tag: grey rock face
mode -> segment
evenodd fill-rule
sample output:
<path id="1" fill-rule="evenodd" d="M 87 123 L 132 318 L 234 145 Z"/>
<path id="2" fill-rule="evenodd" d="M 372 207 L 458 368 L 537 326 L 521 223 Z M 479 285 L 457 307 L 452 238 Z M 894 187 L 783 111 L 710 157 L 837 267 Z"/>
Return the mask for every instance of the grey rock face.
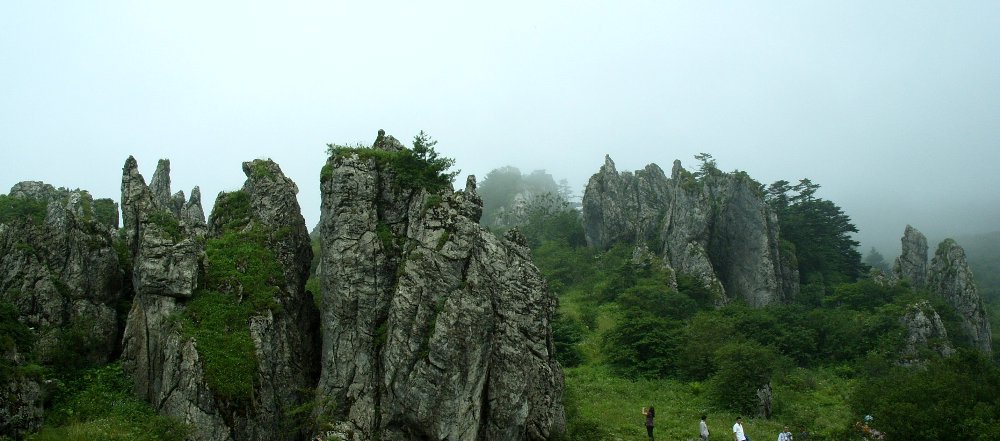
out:
<path id="1" fill-rule="evenodd" d="M 319 313 L 311 296 L 306 293 L 305 288 L 313 255 L 309 235 L 296 198 L 299 189 L 292 180 L 284 176 L 279 166 L 269 159 L 242 163 L 247 179 L 242 190 L 248 197 L 250 208 L 250 228 L 258 227 L 273 233 L 267 245 L 275 255 L 284 275 L 284 286 L 274 295 L 279 307 L 250 318 L 250 332 L 257 354 L 259 374 L 255 389 L 255 400 L 248 416 L 237 420 L 237 439 L 258 440 L 290 440 L 303 438 L 305 428 L 292 425 L 294 418 L 289 412 L 313 397 L 307 391 L 315 387 L 319 374 Z M 218 224 L 213 222 L 211 235 L 221 235 Z"/>
<path id="2" fill-rule="evenodd" d="M 191 297 L 197 285 L 197 278 L 204 251 L 200 241 L 195 239 L 193 232 L 185 229 L 166 204 L 170 204 L 169 162 L 161 159 L 155 177 L 157 187 L 149 188 L 139 172 L 136 160 L 129 156 L 123 169 L 122 188 L 122 206 L 124 227 L 133 262 L 133 282 L 135 298 L 127 320 L 123 341 L 122 367 L 135 383 L 135 393 L 151 404 L 160 413 L 178 418 L 192 425 L 192 438 L 208 440 L 232 440 L 232 434 L 204 378 L 203 365 L 193 341 L 183 336 L 178 322 L 171 317 L 183 313 L 184 305 L 180 300 Z"/>
<path id="3" fill-rule="evenodd" d="M 59 357 L 69 343 L 63 340 L 76 336 L 80 339 L 72 349 L 82 358 L 81 363 L 106 363 L 115 349 L 119 333 L 115 306 L 122 293 L 122 276 L 117 254 L 113 246 L 110 226 L 99 222 L 94 210 L 95 202 L 86 191 L 58 189 L 40 182 L 21 182 L 11 189 L 10 196 L 34 205 L 40 218 L 28 216 L 0 221 L 0 301 L 13 305 L 19 322 L 31 328 L 35 338 L 33 354 L 40 363 L 47 364 Z M 16 434 L 36 427 L 41 421 L 41 392 L 34 380 L 15 375 L 11 384 L 0 384 L 0 390 L 5 390 L 15 398 L 1 406 L 0 413 L 9 414 L 12 418 L 0 434 Z M 23 361 L 15 354 L 0 354 L 18 364 Z"/>
<path id="4" fill-rule="evenodd" d="M 982 300 L 975 284 L 974 277 L 965 257 L 964 251 L 953 239 L 947 239 L 939 244 L 927 275 L 927 283 L 932 292 L 940 296 L 959 313 L 962 319 L 962 329 L 971 340 L 974 346 L 984 353 L 991 353 L 992 349 L 991 328 L 985 312 Z"/>
<path id="5" fill-rule="evenodd" d="M 171 207 L 173 203 L 169 195 L 169 160 L 159 160 L 156 178 L 160 187 L 147 187 L 143 178 L 138 172 L 137 162 L 130 156 L 123 169 L 122 188 L 122 209 L 127 240 L 133 259 L 133 283 L 136 293 L 186 298 L 190 297 L 196 287 L 199 267 L 203 252 L 202 246 L 192 233 L 186 229 Z"/>
<path id="6" fill-rule="evenodd" d="M 715 293 L 717 305 L 736 299 L 742 299 L 752 306 L 762 306 L 794 297 L 798 292 L 798 274 L 792 258 L 782 255 L 778 246 L 778 225 L 776 216 L 764 201 L 759 185 L 744 175 L 719 173 L 697 179 L 675 160 L 669 179 L 657 165 L 649 165 L 642 171 L 618 173 L 609 157 L 589 182 L 583 200 L 583 220 L 588 243 L 597 247 L 606 248 L 620 242 L 653 245 L 676 272 L 697 276 L 707 289 Z"/>
<path id="7" fill-rule="evenodd" d="M 896 259 L 893 268 L 893 275 L 899 280 L 904 281 L 908 281 L 911 287 L 915 289 L 923 289 L 927 284 L 927 279 L 928 247 L 926 237 L 920 232 L 908 224 L 901 239 L 902 247 L 901 255 Z"/>
<path id="8" fill-rule="evenodd" d="M 318 373 L 318 311 L 303 290 L 312 253 L 299 207 L 295 199 L 296 187 L 272 161 L 259 161 L 243 164 L 248 177 L 243 189 L 250 208 L 245 212 L 217 214 L 215 209 L 207 227 L 200 213 L 200 192 L 196 190 L 180 216 L 175 216 L 143 181 L 131 156 L 124 167 L 122 188 L 125 223 L 134 258 L 136 298 L 127 322 L 123 346 L 123 366 L 135 382 L 136 392 L 162 413 L 189 422 L 194 430 L 191 438 L 202 440 L 290 440 L 303 438 L 301 428 L 295 426 L 290 411 L 312 397 L 306 391 L 314 386 Z M 184 334 L 176 317 L 184 312 L 187 300 L 198 288 L 198 272 L 204 264 L 203 235 L 210 239 L 221 234 L 229 221 L 242 228 L 260 227 L 272 239 L 266 244 L 276 256 L 284 276 L 275 298 L 278 307 L 251 317 L 248 323 L 232 326 L 247 326 L 255 348 L 258 370 L 251 403 L 235 404 L 221 400 L 205 380 L 205 366 L 196 340 Z M 161 174 L 158 181 L 169 181 L 169 175 Z M 168 187 L 157 191 L 169 195 Z"/>
<path id="9" fill-rule="evenodd" d="M 195 186 L 192 190 L 190 198 L 183 206 L 181 214 L 181 218 L 188 226 L 196 231 L 200 235 L 204 235 L 207 227 L 201 201 L 201 194 L 199 186 Z"/>
<path id="10" fill-rule="evenodd" d="M 561 403 L 562 373 L 554 357 L 550 322 L 558 299 L 549 294 L 523 243 L 524 238 L 514 229 L 502 240 L 477 225 L 482 206 L 471 178 L 464 191 L 434 194 L 407 186 L 389 165 L 353 153 L 330 158 L 322 185 L 322 284 L 324 288 L 322 374 L 317 392 L 322 415 L 330 412 L 328 436 L 352 440 L 538 440 L 555 438 L 565 429 Z M 401 147 L 395 139 L 380 133 L 375 147 L 393 151 Z"/>
<path id="11" fill-rule="evenodd" d="M 626 172 L 618 173 L 611 158 L 606 155 L 605 162 L 598 173 L 592 176 L 588 182 L 582 202 L 582 211 L 588 244 L 600 248 L 608 248 L 619 242 L 644 243 L 657 240 L 666 211 L 670 204 L 671 193 L 668 181 L 662 170 L 654 164 L 634 173 Z"/>
<path id="12" fill-rule="evenodd" d="M 946 329 L 939 315 L 929 302 L 924 301 L 909 306 L 901 320 L 907 331 L 907 340 L 902 352 L 903 363 L 907 364 L 915 360 L 920 360 L 923 352 L 930 351 L 943 356 L 950 356 L 955 352 L 951 346 Z"/>

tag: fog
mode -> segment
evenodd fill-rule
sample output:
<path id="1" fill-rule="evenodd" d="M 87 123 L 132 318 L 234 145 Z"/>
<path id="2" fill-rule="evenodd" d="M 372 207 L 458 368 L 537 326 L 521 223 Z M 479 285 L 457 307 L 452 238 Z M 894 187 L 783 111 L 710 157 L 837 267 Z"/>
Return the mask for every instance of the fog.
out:
<path id="1" fill-rule="evenodd" d="M 372 142 L 379 128 L 407 143 L 422 129 L 438 140 L 437 151 L 456 160 L 461 186 L 467 173 L 483 177 L 492 169 L 510 164 L 526 172 L 543 168 L 579 193 L 609 154 L 622 172 L 657 163 L 668 172 L 675 158 L 694 168 L 694 154 L 710 152 L 724 171 L 742 169 L 762 183 L 808 178 L 822 186 L 817 195 L 839 204 L 858 226 L 863 255 L 874 245 L 889 259 L 897 255 L 904 226 L 910 223 L 932 239 L 998 230 L 1000 176 L 994 170 L 1000 159 L 1000 2 L 841 1 L 817 6 L 812 2 L 468 2 L 79 2 L 42 1 L 0 3 L 0 190 L 26 179 L 88 190 L 96 197 L 120 198 L 121 166 L 133 154 L 148 182 L 159 158 L 170 158 L 174 191 L 201 187 L 206 213 L 218 192 L 242 186 L 241 161 L 272 157 L 299 186 L 299 200 L 309 227 L 319 221 L 319 176 L 327 143 Z"/>

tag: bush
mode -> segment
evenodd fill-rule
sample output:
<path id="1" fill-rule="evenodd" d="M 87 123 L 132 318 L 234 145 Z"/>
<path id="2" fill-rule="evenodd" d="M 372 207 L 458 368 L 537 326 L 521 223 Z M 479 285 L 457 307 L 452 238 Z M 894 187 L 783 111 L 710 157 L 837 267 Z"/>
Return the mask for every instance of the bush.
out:
<path id="1" fill-rule="evenodd" d="M 586 329 L 580 321 L 572 317 L 557 312 L 552 323 L 552 331 L 557 361 L 564 367 L 571 367 L 579 365 L 583 362 L 583 355 L 577 345 L 583 340 Z"/>
<path id="2" fill-rule="evenodd" d="M 281 267 L 274 255 L 265 245 L 266 236 L 256 228 L 248 231 L 228 231 L 219 237 L 206 241 L 206 262 L 203 288 L 199 288 L 188 302 L 181 323 L 185 334 L 196 339 L 198 351 L 203 360 L 206 381 L 217 397 L 233 402 L 246 403 L 251 399 L 258 366 L 254 345 L 249 332 L 249 317 L 279 306 L 274 298 L 284 281 Z"/>
<path id="3" fill-rule="evenodd" d="M 931 359 L 924 368 L 895 367 L 885 374 L 863 380 L 851 398 L 851 405 L 857 416 L 872 415 L 875 419 L 870 425 L 885 433 L 888 439 L 964 439 L 977 440 L 998 439 L 1000 428 L 996 423 L 1000 418 L 1000 368 L 976 351 L 962 349 L 953 357 Z"/>
<path id="4" fill-rule="evenodd" d="M 39 433 L 27 436 L 29 441 L 70 440 L 96 440 L 149 441 L 158 440 L 169 441 L 182 441 L 190 431 L 190 427 L 173 418 L 159 416 L 148 405 L 132 395 L 132 382 L 125 375 L 118 362 L 89 370 L 67 383 L 59 393 L 47 415 L 44 427 Z"/>
<path id="5" fill-rule="evenodd" d="M 676 363 L 676 351 L 682 340 L 682 331 L 681 322 L 644 313 L 624 316 L 604 337 L 604 348 L 607 361 L 617 373 L 628 377 L 657 378 L 664 378 L 674 370 Z"/>
<path id="6" fill-rule="evenodd" d="M 772 349 L 751 341 L 730 343 L 718 349 L 715 354 L 715 364 L 718 370 L 710 380 L 712 395 L 717 404 L 743 414 L 755 414 L 758 406 L 757 390 L 769 383 L 778 366 L 779 360 L 778 354 Z"/>
<path id="7" fill-rule="evenodd" d="M 47 206 L 45 202 L 29 198 L 14 197 L 6 195 L 0 195 L 0 223 L 8 223 L 12 221 L 17 221 L 26 220 L 37 225 L 43 223 L 47 210 Z"/>
<path id="8" fill-rule="evenodd" d="M 437 143 L 422 131 L 414 138 L 413 149 L 405 149 L 398 151 L 388 151 L 379 149 L 362 147 L 354 147 L 332 144 L 328 144 L 328 154 L 333 157 L 350 155 L 355 154 L 364 159 L 373 159 L 378 164 L 392 169 L 397 175 L 400 184 L 413 188 L 423 188 L 432 193 L 451 188 L 453 179 L 459 172 L 447 172 L 454 164 L 454 158 L 439 157 L 433 146 Z M 331 172 L 325 168 L 321 172 L 321 181 L 328 180 Z"/>

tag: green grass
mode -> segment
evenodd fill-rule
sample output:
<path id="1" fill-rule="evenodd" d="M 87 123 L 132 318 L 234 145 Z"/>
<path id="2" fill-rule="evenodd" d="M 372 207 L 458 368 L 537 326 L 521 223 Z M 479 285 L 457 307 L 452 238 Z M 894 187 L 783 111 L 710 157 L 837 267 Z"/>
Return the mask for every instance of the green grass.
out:
<path id="1" fill-rule="evenodd" d="M 208 240 L 206 244 L 206 263 L 204 288 L 199 288 L 188 303 L 181 320 L 182 329 L 186 335 L 196 340 L 198 352 L 204 363 L 205 379 L 217 397 L 236 403 L 248 403 L 252 398 L 254 382 L 257 376 L 258 362 L 249 330 L 249 318 L 268 309 L 276 310 L 278 305 L 274 297 L 284 282 L 281 268 L 273 253 L 264 245 L 265 237 L 263 233 L 255 229 L 247 232 L 228 231 L 220 237 Z"/>
<path id="2" fill-rule="evenodd" d="M 40 432 L 26 436 L 28 441 L 75 441 L 94 440 L 123 441 L 182 441 L 190 431 L 190 427 L 175 419 L 156 415 L 152 408 L 131 394 L 132 382 L 125 375 L 118 362 L 89 370 L 62 387 L 51 409 L 47 410 L 47 418 Z"/>
<path id="3" fill-rule="evenodd" d="M 565 369 L 565 404 L 567 409 L 568 439 L 587 440 L 646 440 L 642 407 L 653 405 L 657 410 L 655 435 L 657 439 L 674 440 L 697 439 L 700 416 L 705 412 L 713 439 L 731 439 L 731 429 L 737 414 L 722 403 L 712 401 L 709 383 L 680 381 L 675 379 L 630 379 L 619 377 L 605 364 L 603 335 L 613 328 L 622 315 L 619 305 L 612 303 L 597 306 L 591 299 L 593 295 L 584 289 L 571 288 L 560 296 L 559 313 L 586 323 L 587 331 L 578 344 L 585 360 L 582 366 Z M 847 403 L 848 395 L 855 386 L 854 380 L 842 379 L 834 368 L 814 369 L 790 368 L 774 376 L 772 385 L 774 389 L 773 415 L 770 420 L 743 415 L 745 429 L 752 440 L 775 439 L 783 426 L 788 424 L 796 434 L 803 428 L 809 431 L 813 440 L 836 440 L 853 417 Z"/>
<path id="4" fill-rule="evenodd" d="M 645 440 L 644 418 L 640 409 L 651 405 L 656 408 L 655 438 L 666 440 L 692 440 L 698 438 L 698 423 L 702 414 L 707 414 L 707 421 L 713 439 L 730 439 L 732 426 L 737 416 L 743 416 L 746 433 L 754 440 L 775 439 L 784 425 L 789 425 L 796 434 L 801 426 L 810 432 L 812 440 L 835 440 L 850 420 L 851 415 L 846 404 L 846 392 L 851 389 L 851 383 L 827 371 L 797 370 L 785 380 L 776 381 L 774 393 L 775 413 L 771 419 L 753 418 L 735 413 L 711 401 L 707 393 L 707 385 L 697 382 L 688 383 L 671 379 L 651 380 L 647 379 L 631 380 L 615 376 L 608 367 L 599 365 L 587 365 L 565 370 L 566 400 L 569 431 L 598 427 L 606 432 L 594 439 Z"/>

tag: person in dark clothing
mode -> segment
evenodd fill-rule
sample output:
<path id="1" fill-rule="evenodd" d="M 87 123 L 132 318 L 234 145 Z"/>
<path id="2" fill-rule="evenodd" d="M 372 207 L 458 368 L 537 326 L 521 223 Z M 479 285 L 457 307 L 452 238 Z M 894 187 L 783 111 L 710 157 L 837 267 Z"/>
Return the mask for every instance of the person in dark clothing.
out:
<path id="1" fill-rule="evenodd" d="M 645 425 L 647 432 L 650 441 L 654 441 L 653 431 L 654 427 L 655 410 L 653 406 L 648 407 L 643 409 L 643 415 L 645 415 Z"/>

